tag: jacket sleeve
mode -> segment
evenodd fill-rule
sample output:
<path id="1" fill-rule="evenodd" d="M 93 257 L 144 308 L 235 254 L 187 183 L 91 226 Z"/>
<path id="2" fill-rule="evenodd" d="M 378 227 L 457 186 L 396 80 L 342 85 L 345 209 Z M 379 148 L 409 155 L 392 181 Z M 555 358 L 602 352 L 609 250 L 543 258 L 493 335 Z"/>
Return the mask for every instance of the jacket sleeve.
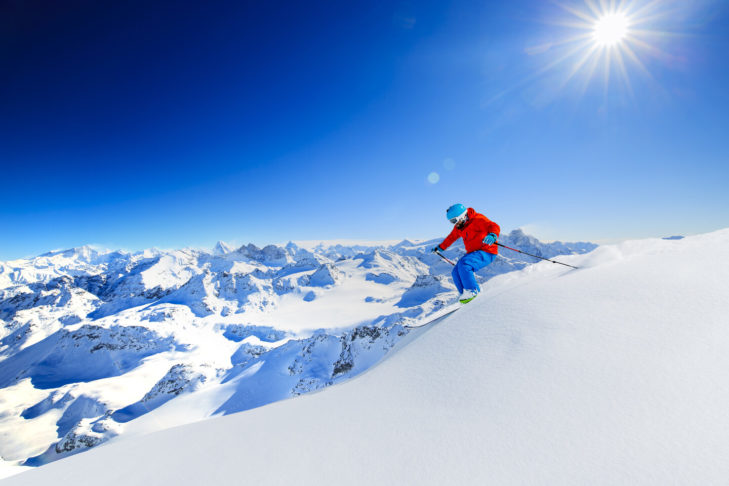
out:
<path id="1" fill-rule="evenodd" d="M 449 247 L 460 237 L 460 232 L 455 226 L 451 232 L 440 245 L 437 245 L 443 250 L 445 250 Z"/>
<path id="2" fill-rule="evenodd" d="M 490 233 L 494 233 L 497 237 L 500 236 L 500 226 L 496 223 L 490 220 L 488 220 L 487 229 L 487 234 Z"/>
<path id="3" fill-rule="evenodd" d="M 492 221 L 485 217 L 478 220 L 478 230 L 480 234 L 482 232 L 481 239 L 485 238 L 489 233 L 494 233 L 498 237 L 500 234 L 500 226 L 496 223 Z"/>

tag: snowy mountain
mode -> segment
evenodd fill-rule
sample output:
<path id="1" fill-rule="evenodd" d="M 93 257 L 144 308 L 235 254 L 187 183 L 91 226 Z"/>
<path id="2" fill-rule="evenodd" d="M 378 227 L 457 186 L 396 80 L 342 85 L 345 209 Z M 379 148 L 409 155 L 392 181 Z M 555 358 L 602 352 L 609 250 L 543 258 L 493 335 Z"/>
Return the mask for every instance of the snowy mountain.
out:
<path id="1" fill-rule="evenodd" d="M 213 415 L 240 412 L 337 384 L 365 371 L 412 333 L 402 325 L 423 319 L 453 301 L 456 292 L 449 278 L 451 267 L 428 250 L 440 240 L 373 246 L 318 245 L 307 248 L 292 244 L 259 248 L 251 244 L 235 249 L 221 242 L 211 251 L 194 250 L 114 252 L 87 247 L 50 252 L 33 259 L 0 262 L 0 474 L 11 474 L 26 466 L 38 466 L 83 451 L 116 437 L 134 436 L 135 430 L 158 430 L 207 418 Z M 505 244 L 546 257 L 584 253 L 596 248 L 591 243 L 544 244 L 516 230 L 500 239 Z M 504 273 L 525 268 L 533 259 L 515 253 L 503 256 L 478 275 L 482 282 Z M 464 251 L 456 246 L 448 252 L 455 259 Z"/>
<path id="2" fill-rule="evenodd" d="M 396 344 L 397 350 L 366 373 L 328 390 L 236 414 L 155 432 L 176 416 L 215 401 L 203 392 L 185 394 L 130 423 L 130 429 L 107 445 L 4 480 L 3 484 L 39 485 L 52 483 L 125 485 L 132 484 L 343 484 L 608 484 L 724 484 L 729 474 L 729 418 L 725 411 L 729 398 L 726 382 L 729 301 L 726 297 L 729 274 L 729 229 L 679 240 L 651 239 L 601 247 L 586 255 L 563 257 L 565 262 L 581 267 L 578 271 L 545 262 L 490 279 L 479 299 L 435 323 L 413 330 Z"/>

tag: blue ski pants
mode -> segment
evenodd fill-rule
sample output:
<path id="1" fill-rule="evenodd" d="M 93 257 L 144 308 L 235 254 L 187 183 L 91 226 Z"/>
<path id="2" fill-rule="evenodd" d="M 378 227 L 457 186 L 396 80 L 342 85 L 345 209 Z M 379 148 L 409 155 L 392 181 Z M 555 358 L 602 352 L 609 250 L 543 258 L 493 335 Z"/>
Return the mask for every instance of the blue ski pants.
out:
<path id="1" fill-rule="evenodd" d="M 464 289 L 479 291 L 481 290 L 476 280 L 474 273 L 491 263 L 494 259 L 496 255 L 480 250 L 467 254 L 460 258 L 454 267 L 452 273 L 453 280 L 459 292 L 462 293 Z"/>

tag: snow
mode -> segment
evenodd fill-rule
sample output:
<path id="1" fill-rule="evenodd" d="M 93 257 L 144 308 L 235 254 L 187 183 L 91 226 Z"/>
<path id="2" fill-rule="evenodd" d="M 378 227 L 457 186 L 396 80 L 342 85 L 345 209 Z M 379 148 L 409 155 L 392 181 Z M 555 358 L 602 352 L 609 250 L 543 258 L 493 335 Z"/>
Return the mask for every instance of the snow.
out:
<path id="1" fill-rule="evenodd" d="M 368 240 L 346 239 L 337 239 L 335 240 L 298 240 L 291 242 L 300 247 L 312 251 L 318 248 L 329 248 L 338 246 L 361 247 L 366 248 L 389 246 L 398 244 L 401 240 Z"/>
<path id="2" fill-rule="evenodd" d="M 726 413 L 729 393 L 726 370 L 729 366 L 729 298 L 729 229 L 679 240 L 649 239 L 602 247 L 588 254 L 559 257 L 566 263 L 581 267 L 578 271 L 544 262 L 489 279 L 478 299 L 436 323 L 412 330 L 381 363 L 355 378 L 314 393 L 238 413 L 200 421 L 160 431 L 153 422 L 218 404 L 221 394 L 231 397 L 243 390 L 235 382 L 253 377 L 267 378 L 265 360 L 225 383 L 176 398 L 131 423 L 128 432 L 99 447 L 3 480 L 2 485 L 55 483 L 127 485 L 146 484 L 457 484 L 724 484 L 729 476 L 729 417 Z M 323 333 L 320 346 L 330 346 L 331 337 Z"/>
<path id="3" fill-rule="evenodd" d="M 342 273 L 348 274 L 350 278 L 342 278 L 339 285 L 335 285 L 334 279 L 329 277 L 329 273 L 320 269 L 313 273 L 311 281 L 306 282 L 316 288 L 310 291 L 316 295 L 315 299 L 295 293 L 282 295 L 280 305 L 272 309 L 252 310 L 247 313 L 247 317 L 259 325 L 276 327 L 294 332 L 304 333 L 319 329 L 350 328 L 370 321 L 379 315 L 386 315 L 399 311 L 393 296 L 405 291 L 407 283 L 394 284 L 391 288 L 369 281 L 356 271 L 359 263 L 356 259 L 339 262 L 338 267 Z M 375 296 L 381 298 L 380 302 L 364 306 L 364 296 Z M 331 288 L 322 291 L 315 287 L 325 287 L 331 284 Z"/>

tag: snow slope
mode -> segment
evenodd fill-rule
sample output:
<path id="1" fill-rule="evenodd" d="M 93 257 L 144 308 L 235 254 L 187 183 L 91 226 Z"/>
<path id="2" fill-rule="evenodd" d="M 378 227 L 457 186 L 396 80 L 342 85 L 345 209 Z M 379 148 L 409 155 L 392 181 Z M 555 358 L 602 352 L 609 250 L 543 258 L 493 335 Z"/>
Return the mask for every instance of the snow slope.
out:
<path id="1" fill-rule="evenodd" d="M 337 384 L 368 369 L 409 333 L 403 326 L 431 315 L 456 297 L 449 275 L 452 268 L 428 250 L 436 241 L 416 243 L 405 240 L 390 246 L 315 244 L 310 251 L 293 243 L 259 248 L 252 243 L 235 249 L 221 242 L 211 251 L 188 249 L 115 252 L 83 247 L 0 264 L 0 477 L 19 472 L 23 466 L 39 466 L 95 447 L 116 436 L 157 430 L 201 420 L 216 414 L 235 413 Z M 536 254 L 584 253 L 596 247 L 589 243 L 542 243 L 516 229 L 501 239 Z M 501 257 L 477 275 L 481 282 L 502 273 L 526 267 L 533 259 L 516 254 Z M 456 245 L 447 253 L 454 258 L 463 252 L 462 245 Z"/>
<path id="2" fill-rule="evenodd" d="M 613 484 L 725 484 L 729 473 L 729 382 L 726 378 L 729 358 L 729 230 L 677 240 L 644 240 L 602 247 L 587 255 L 564 257 L 565 262 L 583 267 L 579 271 L 544 263 L 489 279 L 480 298 L 435 324 L 412 331 L 382 363 L 350 381 L 296 399 L 146 435 L 130 434 L 80 454 L 1 481 L 2 485 L 36 485 L 53 483 L 126 485 L 141 484 Z M 144 416 L 149 421 L 173 401 Z"/>

